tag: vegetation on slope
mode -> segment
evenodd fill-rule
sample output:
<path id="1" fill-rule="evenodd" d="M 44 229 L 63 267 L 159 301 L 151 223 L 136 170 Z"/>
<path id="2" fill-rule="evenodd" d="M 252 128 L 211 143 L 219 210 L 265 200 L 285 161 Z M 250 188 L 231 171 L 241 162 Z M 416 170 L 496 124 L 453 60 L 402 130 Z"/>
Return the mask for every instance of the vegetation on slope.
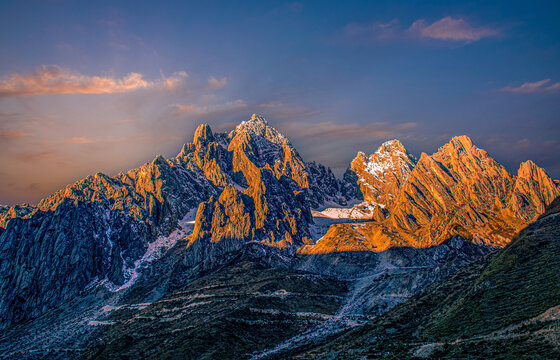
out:
<path id="1" fill-rule="evenodd" d="M 358 356 L 366 356 L 370 358 L 468 358 L 476 359 L 495 358 L 558 358 L 560 354 L 560 283 L 557 278 L 560 271 L 560 215 L 549 211 L 548 216 L 527 227 L 505 248 L 489 258 L 468 266 L 443 282 L 434 284 L 421 293 L 360 328 L 349 332 L 334 340 L 295 356 L 303 358 L 354 358 Z M 558 210 L 558 200 L 548 208 Z"/>

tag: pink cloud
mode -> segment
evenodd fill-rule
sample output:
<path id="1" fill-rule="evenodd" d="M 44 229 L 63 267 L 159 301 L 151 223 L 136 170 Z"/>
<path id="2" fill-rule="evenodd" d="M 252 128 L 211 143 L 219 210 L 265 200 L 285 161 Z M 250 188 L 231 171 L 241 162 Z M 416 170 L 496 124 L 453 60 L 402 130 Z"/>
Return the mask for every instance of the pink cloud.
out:
<path id="1" fill-rule="evenodd" d="M 387 139 L 397 137 L 405 137 L 419 125 L 415 122 L 409 122 L 397 124 L 386 122 L 375 122 L 364 125 L 353 123 L 340 124 L 330 121 L 316 123 L 311 126 L 297 122 L 289 122 L 284 124 L 284 127 L 288 129 L 288 132 L 296 134 L 300 137 L 311 137 L 324 139 L 326 138 L 340 140 L 362 138 L 376 138 Z"/>
<path id="2" fill-rule="evenodd" d="M 474 27 L 465 20 L 461 18 L 453 18 L 448 16 L 428 25 L 426 21 L 422 19 L 415 21 L 408 30 L 411 33 L 423 38 L 427 38 L 450 41 L 463 41 L 470 42 L 477 41 L 483 38 L 495 36 L 499 34 L 498 30 L 486 27 Z"/>
<path id="3" fill-rule="evenodd" d="M 122 93 L 148 88 L 171 89 L 175 88 L 187 75 L 185 72 L 178 72 L 169 77 L 163 76 L 161 80 L 153 81 L 148 81 L 144 79 L 142 74 L 132 72 L 121 78 L 98 76 L 92 76 L 84 75 L 72 70 L 62 68 L 55 65 L 46 66 L 42 65 L 30 74 L 23 75 L 15 74 L 11 76 L 0 80 L 0 96 L 21 96 L 32 95 L 36 96 L 54 94 L 99 94 Z"/>
<path id="4" fill-rule="evenodd" d="M 470 43 L 481 39 L 498 35 L 501 31 L 488 27 L 480 27 L 474 26 L 462 18 L 455 18 L 448 16 L 429 24 L 424 18 L 414 21 L 411 26 L 407 29 L 402 26 L 398 19 L 394 19 L 389 22 L 376 22 L 369 24 L 350 23 L 344 29 L 345 36 L 352 38 L 366 38 L 379 40 L 410 39 L 429 39 L 452 42 L 457 42 Z"/>
<path id="5" fill-rule="evenodd" d="M 0 139 L 5 140 L 20 138 L 24 137 L 25 135 L 26 134 L 21 131 L 4 131 L 0 132 Z"/>
<path id="6" fill-rule="evenodd" d="M 74 137 L 61 142 L 64 144 L 85 144 L 97 142 L 95 140 L 89 139 L 85 137 Z"/>
<path id="7" fill-rule="evenodd" d="M 178 114 L 206 115 L 211 114 L 219 113 L 228 111 L 232 111 L 246 109 L 247 105 L 245 101 L 241 99 L 231 101 L 221 104 L 202 105 L 194 104 L 175 104 L 172 106 L 176 108 Z"/>
<path id="8" fill-rule="evenodd" d="M 547 78 L 539 81 L 533 82 L 526 82 L 519 86 L 515 87 L 508 86 L 501 89 L 502 91 L 511 93 L 520 94 L 538 93 L 547 92 L 552 92 L 560 90 L 560 82 L 557 82 L 551 85 L 545 86 L 550 83 L 551 79 Z"/>
<path id="9" fill-rule="evenodd" d="M 218 79 L 212 76 L 209 78 L 208 79 L 208 86 L 210 90 L 216 90 L 222 88 L 226 86 L 228 82 L 228 79 L 225 77 Z"/>

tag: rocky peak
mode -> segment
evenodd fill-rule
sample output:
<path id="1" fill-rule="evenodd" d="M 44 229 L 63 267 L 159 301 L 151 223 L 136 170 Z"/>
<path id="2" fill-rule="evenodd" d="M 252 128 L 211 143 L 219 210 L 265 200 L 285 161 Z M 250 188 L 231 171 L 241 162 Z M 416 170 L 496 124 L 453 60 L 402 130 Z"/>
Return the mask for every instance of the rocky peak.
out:
<path id="1" fill-rule="evenodd" d="M 229 137 L 232 138 L 239 133 L 246 133 L 250 135 L 257 135 L 262 137 L 276 144 L 281 145 L 285 143 L 289 144 L 289 142 L 285 136 L 277 131 L 276 129 L 268 125 L 268 123 L 265 118 L 257 114 L 253 114 L 250 120 L 246 121 L 242 121 L 236 128 L 235 130 L 230 133 Z"/>
<path id="2" fill-rule="evenodd" d="M 382 144 L 374 154 L 370 155 L 366 166 L 366 170 L 376 177 L 379 178 L 385 178 L 388 172 L 396 170 L 401 172 L 405 180 L 417 161 L 415 157 L 408 152 L 400 141 L 396 140 L 391 140 Z"/>
<path id="3" fill-rule="evenodd" d="M 399 140 L 395 139 L 384 142 L 375 153 L 393 153 L 398 152 L 407 153 L 407 151 L 404 146 Z"/>
<path id="4" fill-rule="evenodd" d="M 553 179 L 549 177 L 545 170 L 536 165 L 533 161 L 529 160 L 521 163 L 518 172 L 513 193 L 509 201 L 509 208 L 517 218 L 521 218 L 527 221 L 534 221 L 556 197 L 560 195 L 560 191 Z"/>
<path id="5" fill-rule="evenodd" d="M 207 142 L 210 142 L 214 140 L 213 134 L 209 125 L 207 124 L 201 124 L 196 129 L 194 134 L 193 143 L 196 144 L 203 140 Z"/>
<path id="6" fill-rule="evenodd" d="M 345 176 L 346 179 L 354 179 L 363 196 L 364 200 L 384 204 L 390 203 L 400 186 L 405 182 L 417 161 L 415 157 L 409 153 L 401 142 L 397 140 L 391 140 L 383 143 L 376 152 L 368 156 L 359 151 L 356 157 L 352 162 Z M 349 176 L 352 172 L 356 175 Z"/>
<path id="7" fill-rule="evenodd" d="M 477 147 L 468 136 L 464 135 L 461 136 L 453 137 L 448 143 L 439 148 L 437 153 L 433 157 L 448 157 L 458 159 L 464 156 L 468 156 L 470 155 L 475 158 L 484 158 L 489 157 L 486 151 Z"/>
<path id="8" fill-rule="evenodd" d="M 467 150 L 467 151 L 474 147 L 476 147 L 473 143 L 471 138 L 466 135 L 460 135 L 462 136 L 457 136 L 452 138 L 450 142 L 450 143 L 453 147 L 458 149 L 461 148 Z"/>
<path id="9" fill-rule="evenodd" d="M 536 177 L 537 176 L 544 174 L 546 174 L 545 170 L 541 168 L 532 161 L 531 160 L 527 160 L 527 161 L 521 163 L 519 168 L 518 171 L 518 177 L 527 179 Z"/>

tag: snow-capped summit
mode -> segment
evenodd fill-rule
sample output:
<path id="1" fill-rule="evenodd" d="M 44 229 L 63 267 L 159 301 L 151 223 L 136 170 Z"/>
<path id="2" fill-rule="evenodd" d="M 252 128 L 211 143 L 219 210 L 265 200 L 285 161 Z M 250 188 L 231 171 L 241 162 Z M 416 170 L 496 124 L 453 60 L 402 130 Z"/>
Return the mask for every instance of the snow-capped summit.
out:
<path id="1" fill-rule="evenodd" d="M 230 138 L 233 138 L 236 134 L 245 132 L 244 133 L 261 136 L 267 140 L 280 145 L 286 141 L 289 145 L 289 141 L 285 136 L 269 125 L 265 118 L 257 114 L 253 114 L 249 121 L 242 121 L 229 135 Z"/>
<path id="2" fill-rule="evenodd" d="M 407 180 L 409 174 L 415 166 L 417 159 L 409 153 L 401 142 L 395 139 L 385 142 L 378 148 L 376 152 L 368 156 L 360 151 L 352 162 L 347 172 L 347 176 L 353 177 L 357 177 L 357 183 L 362 193 L 365 200 L 383 204 L 388 204 L 397 192 L 398 188 Z"/>

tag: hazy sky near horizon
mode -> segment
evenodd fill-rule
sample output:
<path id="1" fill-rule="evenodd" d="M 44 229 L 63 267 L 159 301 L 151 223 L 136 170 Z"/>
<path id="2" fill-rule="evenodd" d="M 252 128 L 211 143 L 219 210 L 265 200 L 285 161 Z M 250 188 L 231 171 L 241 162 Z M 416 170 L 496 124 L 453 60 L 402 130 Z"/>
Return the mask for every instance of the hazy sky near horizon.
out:
<path id="1" fill-rule="evenodd" d="M 531 159 L 556 178 L 560 178 L 560 7 L 559 1 L 329 1 L 274 2 L 258 1 L 43 1 L 1 1 L 0 10 L 0 204 L 35 202 L 71 182 L 100 171 L 112 175 L 152 160 L 156 155 L 175 156 L 184 142 L 190 142 L 196 125 L 208 122 L 215 131 L 228 131 L 255 112 L 264 115 L 271 124 L 290 138 L 306 162 L 314 160 L 328 165 L 340 175 L 359 150 L 370 154 L 385 140 L 399 138 L 413 154 L 432 153 L 453 136 L 467 134 L 515 175 L 520 162 Z"/>

